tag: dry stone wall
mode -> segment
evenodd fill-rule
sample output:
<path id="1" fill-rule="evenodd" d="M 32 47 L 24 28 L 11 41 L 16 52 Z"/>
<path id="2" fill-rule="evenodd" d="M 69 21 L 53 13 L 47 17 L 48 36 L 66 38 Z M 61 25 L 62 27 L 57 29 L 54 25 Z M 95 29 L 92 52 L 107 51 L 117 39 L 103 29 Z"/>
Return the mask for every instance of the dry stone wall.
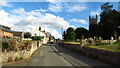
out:
<path id="1" fill-rule="evenodd" d="M 10 52 L 6 51 L 3 51 L 2 54 L 2 61 L 3 63 L 13 61 L 18 60 L 22 58 L 30 58 L 31 56 L 37 49 L 39 47 L 43 44 L 42 43 L 40 40 L 39 43 L 37 41 L 33 41 L 35 42 L 32 42 L 31 48 L 28 52 L 28 50 L 16 51 L 18 52 L 14 51 L 8 51 Z"/>
<path id="2" fill-rule="evenodd" d="M 57 43 L 60 45 L 64 47 L 73 51 L 75 51 L 81 54 L 89 57 L 95 59 L 97 59 L 104 62 L 111 64 L 115 66 L 120 66 L 120 52 L 115 52 L 104 50 L 92 48 L 84 46 L 82 46 L 78 44 L 74 44 L 62 43 Z"/>

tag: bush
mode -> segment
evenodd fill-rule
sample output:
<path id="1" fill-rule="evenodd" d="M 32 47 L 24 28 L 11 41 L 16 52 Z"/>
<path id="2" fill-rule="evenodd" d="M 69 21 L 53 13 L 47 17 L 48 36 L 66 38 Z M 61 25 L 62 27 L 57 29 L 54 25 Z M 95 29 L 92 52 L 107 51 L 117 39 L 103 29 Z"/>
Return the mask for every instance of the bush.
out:
<path id="1" fill-rule="evenodd" d="M 12 50 L 16 51 L 19 46 L 18 45 L 18 41 L 14 39 L 13 40 L 9 40 L 10 45 L 12 46 Z"/>
<path id="2" fill-rule="evenodd" d="M 4 52 L 5 48 L 7 50 L 11 50 L 12 48 L 12 47 L 9 42 L 5 41 L 6 42 L 2 42 L 2 49 Z"/>
<path id="3" fill-rule="evenodd" d="M 44 38 L 40 36 L 34 36 L 33 35 L 32 40 L 36 41 L 41 40 Z"/>
<path id="4" fill-rule="evenodd" d="M 19 57 L 19 60 L 25 59 L 23 57 Z"/>

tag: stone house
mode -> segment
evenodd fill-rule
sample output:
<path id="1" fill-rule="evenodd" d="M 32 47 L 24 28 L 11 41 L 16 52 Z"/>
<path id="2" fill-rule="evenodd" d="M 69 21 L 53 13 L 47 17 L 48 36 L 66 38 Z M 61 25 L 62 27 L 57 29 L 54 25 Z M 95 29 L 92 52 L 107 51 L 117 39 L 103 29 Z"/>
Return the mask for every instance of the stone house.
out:
<path id="1" fill-rule="evenodd" d="M 31 36 L 39 36 L 43 37 L 42 42 L 43 40 L 43 44 L 47 44 L 47 43 L 49 40 L 49 36 L 48 32 L 42 31 L 40 26 L 39 29 L 32 30 L 30 33 L 31 33 Z"/>

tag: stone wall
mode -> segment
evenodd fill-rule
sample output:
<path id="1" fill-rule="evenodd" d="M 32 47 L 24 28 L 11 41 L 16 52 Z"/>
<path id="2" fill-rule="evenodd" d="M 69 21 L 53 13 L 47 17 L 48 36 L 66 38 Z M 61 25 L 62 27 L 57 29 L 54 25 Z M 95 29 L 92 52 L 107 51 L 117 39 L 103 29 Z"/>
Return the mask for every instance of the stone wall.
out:
<path id="1" fill-rule="evenodd" d="M 95 59 L 97 59 L 104 62 L 111 64 L 115 66 L 120 66 L 120 52 L 115 52 L 104 50 L 92 48 L 84 46 L 82 46 L 78 44 L 71 44 L 61 43 L 57 43 L 60 45 L 73 51 L 75 51 L 81 54 L 89 57 Z"/>
<path id="2" fill-rule="evenodd" d="M 17 60 L 21 58 L 30 58 L 30 57 L 37 49 L 39 47 L 42 45 L 42 41 L 36 42 L 38 41 L 33 41 L 35 42 L 32 42 L 31 48 L 28 52 L 28 50 L 16 51 L 18 52 L 12 51 L 7 52 L 9 51 L 3 51 L 2 54 L 2 61 L 3 63 Z"/>
<path id="3" fill-rule="evenodd" d="M 84 46 L 82 48 L 82 53 L 87 56 L 92 58 L 97 59 L 104 62 L 111 64 L 115 66 L 120 66 L 120 52 L 115 52 L 104 50 L 92 48 Z"/>

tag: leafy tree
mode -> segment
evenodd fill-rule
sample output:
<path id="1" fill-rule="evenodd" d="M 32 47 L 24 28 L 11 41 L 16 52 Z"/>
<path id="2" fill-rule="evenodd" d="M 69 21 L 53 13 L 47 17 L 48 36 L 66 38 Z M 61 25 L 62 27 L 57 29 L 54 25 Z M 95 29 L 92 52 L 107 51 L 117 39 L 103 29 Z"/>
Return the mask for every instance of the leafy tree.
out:
<path id="1" fill-rule="evenodd" d="M 31 37 L 31 33 L 27 32 L 25 33 L 24 34 L 24 38 L 30 38 Z"/>
<path id="2" fill-rule="evenodd" d="M 69 27 L 66 32 L 68 33 L 66 34 L 72 33 L 70 32 L 74 32 L 74 28 L 70 27 Z"/>
<path id="3" fill-rule="evenodd" d="M 87 38 L 88 36 L 88 30 L 82 27 L 77 27 L 79 28 L 75 29 L 76 37 L 76 39 L 81 39 L 84 35 L 84 38 Z"/>
<path id="4" fill-rule="evenodd" d="M 70 34 L 69 32 L 68 39 L 74 41 L 76 36 L 75 32 L 71 32 Z"/>
<path id="5" fill-rule="evenodd" d="M 109 2 L 106 3 L 102 5 L 101 6 L 101 10 L 106 13 L 109 13 L 110 9 L 111 11 L 113 7 L 113 5 L 109 5 Z"/>
<path id="6" fill-rule="evenodd" d="M 63 38 L 66 42 L 67 38 L 67 34 L 64 30 L 63 34 Z"/>
<path id="7" fill-rule="evenodd" d="M 74 28 L 70 27 L 65 31 L 63 33 L 63 37 L 65 41 L 71 40 L 72 41 L 75 39 L 76 35 L 74 31 Z"/>
<path id="8" fill-rule="evenodd" d="M 109 5 L 109 3 L 104 3 L 106 4 L 101 5 L 101 9 L 102 11 L 100 15 L 101 19 L 100 17 L 100 21 L 98 25 L 99 29 L 98 27 L 99 31 L 99 36 L 103 37 L 103 39 L 109 39 L 113 36 L 115 39 L 118 35 L 118 31 L 116 30 L 119 28 L 117 28 L 119 25 L 118 19 L 120 22 L 120 13 L 117 11 L 113 9 L 112 10 L 113 5 Z"/>

